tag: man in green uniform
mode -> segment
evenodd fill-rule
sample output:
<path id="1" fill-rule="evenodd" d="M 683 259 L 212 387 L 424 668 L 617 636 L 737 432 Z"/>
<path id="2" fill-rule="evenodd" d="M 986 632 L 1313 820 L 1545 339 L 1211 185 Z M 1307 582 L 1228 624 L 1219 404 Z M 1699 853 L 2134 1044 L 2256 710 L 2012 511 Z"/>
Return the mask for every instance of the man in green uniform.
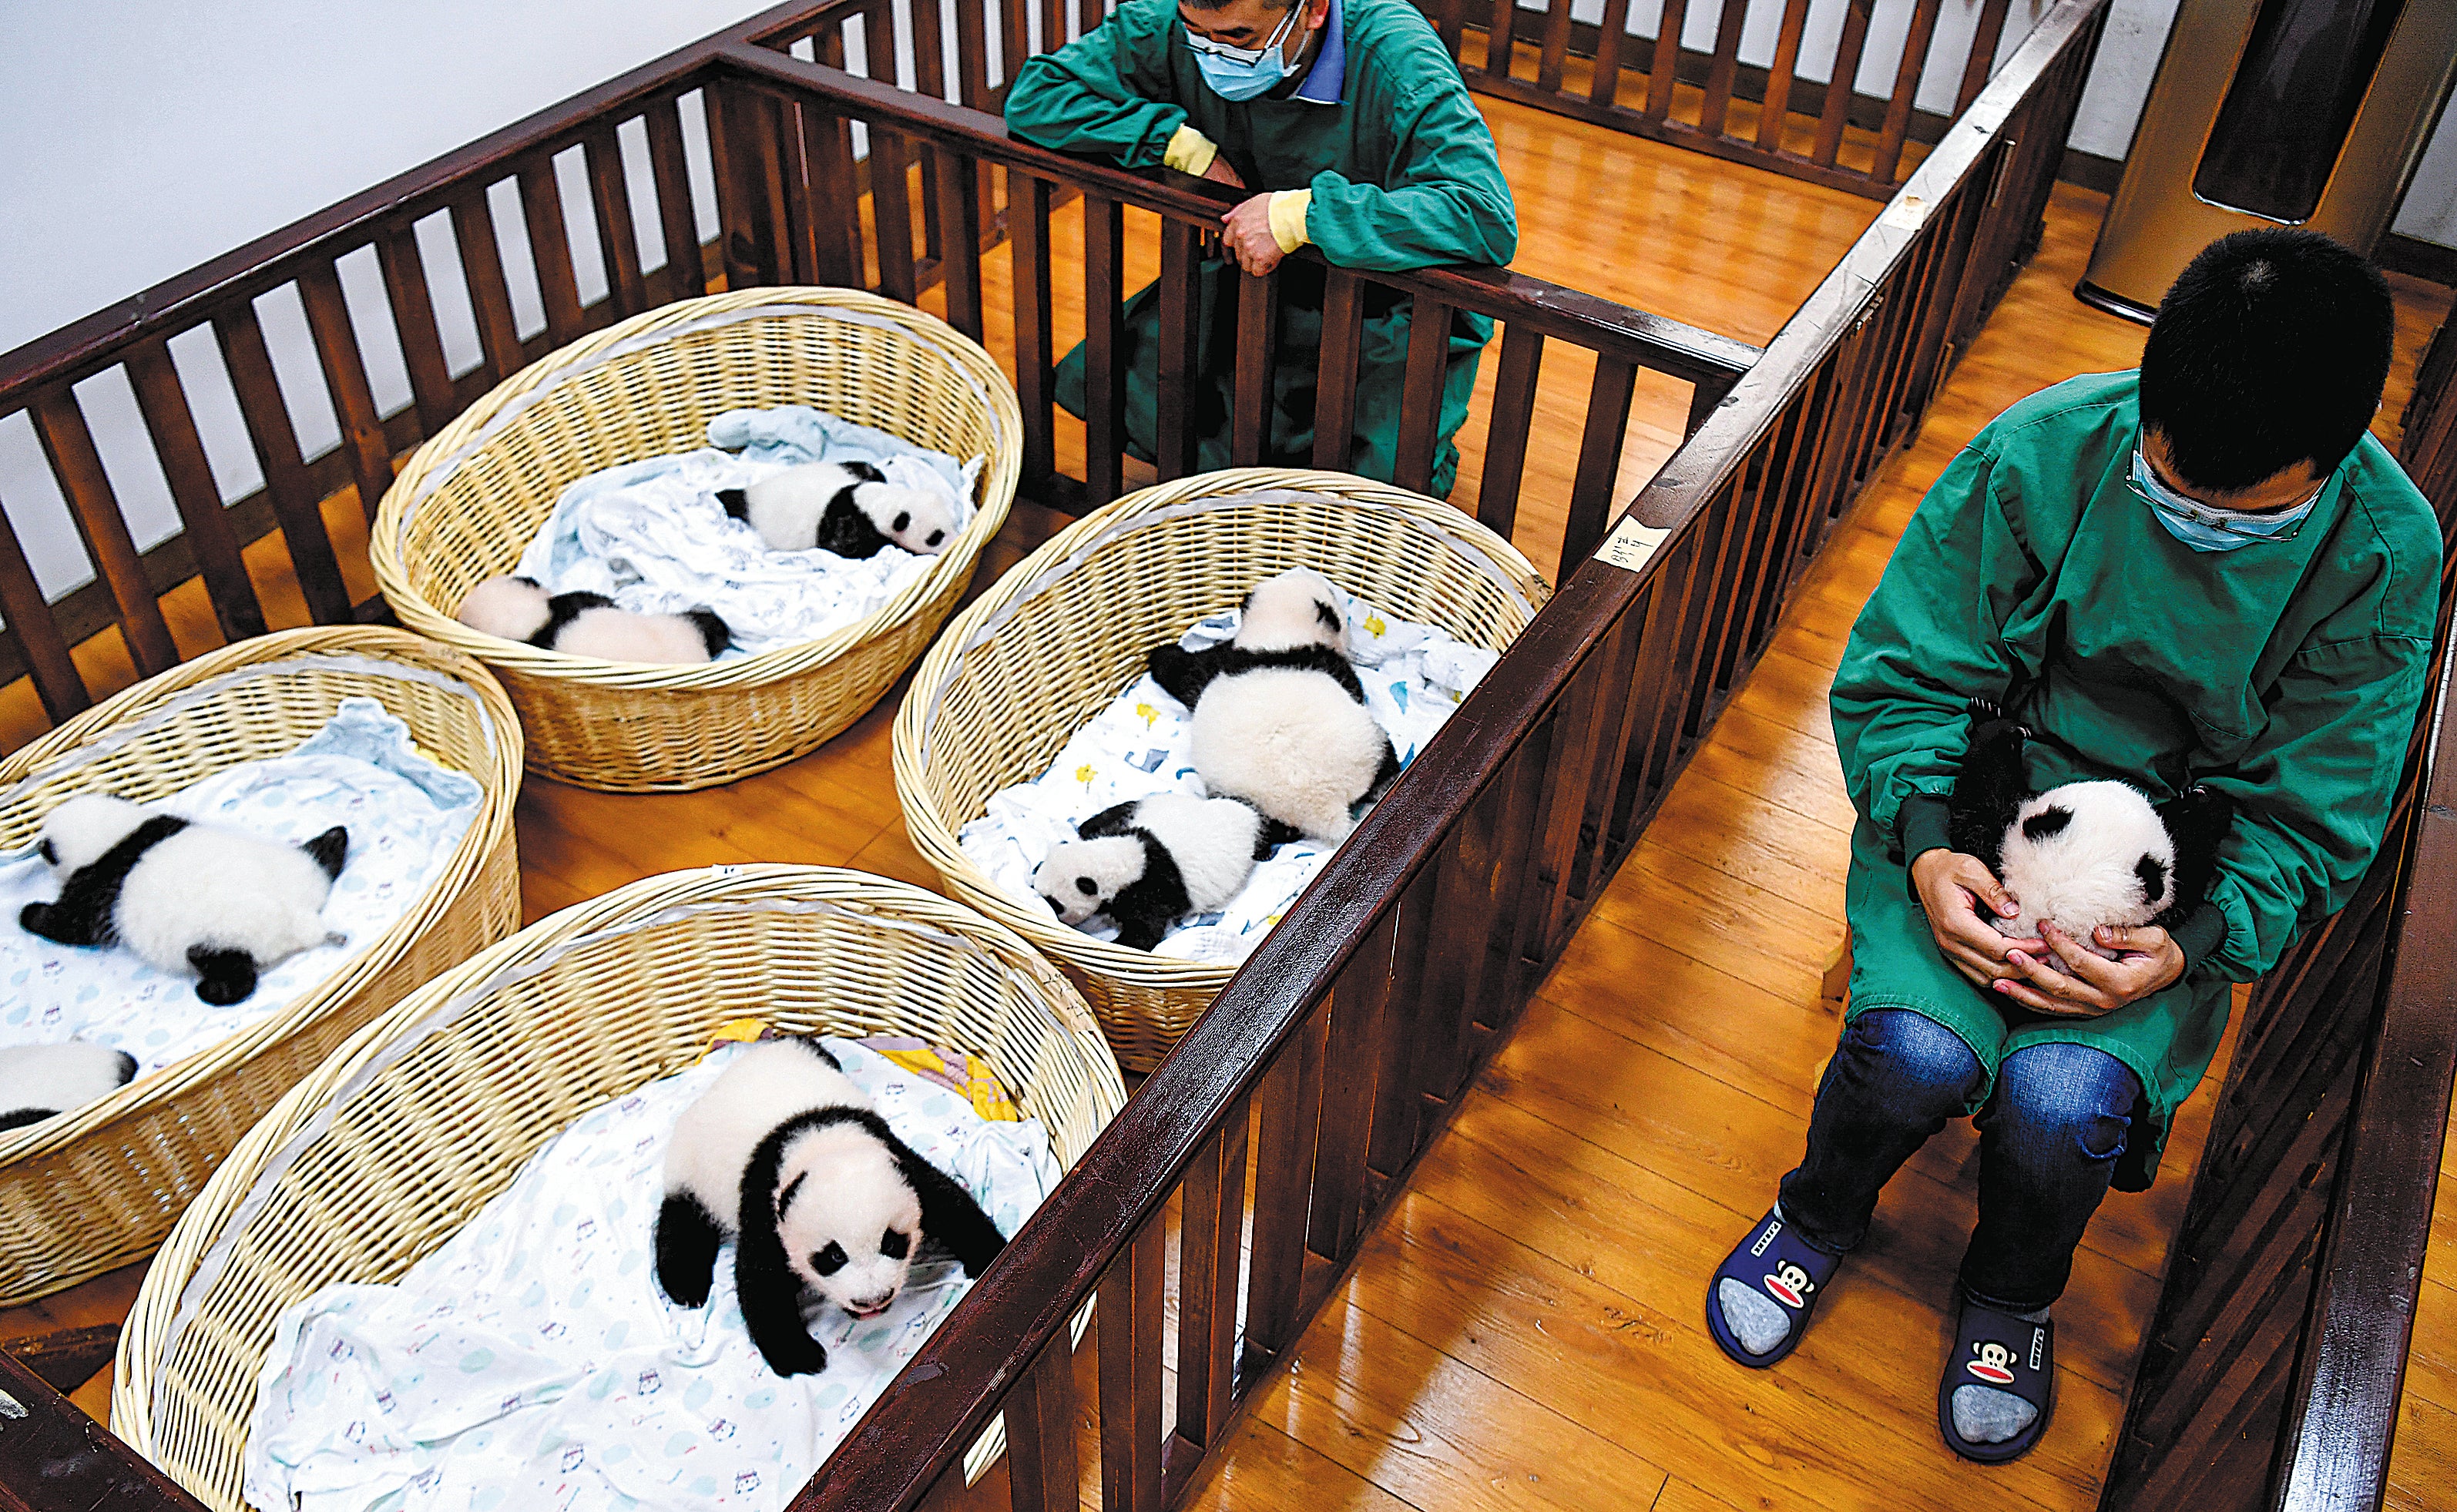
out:
<path id="1" fill-rule="evenodd" d="M 1507 264 L 1517 248 L 1515 210 L 1489 132 L 1438 36 L 1409 0 L 1128 0 L 1100 27 L 1059 51 L 1030 58 L 1017 75 L 1004 111 L 1015 134 L 1059 152 L 1108 153 L 1129 169 L 1164 165 L 1257 192 L 1224 215 L 1224 257 L 1202 264 L 1190 406 L 1202 470 L 1229 465 L 1237 268 L 1259 275 L 1281 267 L 1279 340 L 1266 460 L 1301 466 L 1311 460 L 1324 297 L 1322 267 L 1281 257 L 1311 242 L 1332 265 L 1361 270 L 1406 270 L 1445 263 Z M 1355 392 L 1352 471 L 1387 480 L 1394 476 L 1411 311 L 1407 298 L 1369 285 Z M 1150 460 L 1156 441 L 1160 301 L 1154 285 L 1126 301 L 1126 430 L 1132 454 Z M 1458 454 L 1451 439 L 1465 419 L 1479 355 L 1493 329 L 1486 317 L 1454 317 L 1431 489 L 1446 496 L 1455 479 Z M 1057 369 L 1057 398 L 1071 413 L 1086 413 L 1084 354 L 1079 346 Z"/>
<path id="2" fill-rule="evenodd" d="M 2028 1451 L 2046 1427 L 2054 1365 L 2048 1309 L 2067 1284 L 2075 1247 L 2108 1188 L 2146 1189 L 2174 1113 L 2204 1073 L 2229 1016 L 2230 986 L 2267 971 L 2298 932 L 2343 905 L 2376 853 L 2424 687 L 2437 605 L 2441 538 L 2431 509 L 2365 427 L 2378 406 L 2389 360 L 2393 309 L 2380 276 L 2354 255 L 2313 233 L 2265 230 L 2224 237 L 2197 256 L 2162 303 L 2138 372 L 2079 377 L 2021 401 L 1979 433 L 1929 491 L 1852 632 L 1830 694 L 1838 751 L 1858 816 L 1846 891 L 1853 957 L 1848 1024 L 1818 1093 L 1802 1165 L 1784 1179 L 1775 1207 L 1715 1274 L 1705 1309 L 1711 1333 L 1737 1362 L 1768 1366 L 1796 1344 L 1842 1256 L 1864 1237 L 1882 1184 L 1950 1115 L 1980 1115 L 1979 1219 L 1960 1272 L 1960 1324 L 1936 1403 L 1941 1433 L 1965 1458 L 1996 1462 Z M 1965 747 L 1973 698 L 1996 702 L 2031 730 L 2030 787 L 2113 777 L 2164 800 L 2203 783 L 2237 806 L 2208 901 L 2175 926 L 2097 931 L 2106 960 L 2047 925 L 2038 940 L 2006 939 L 1992 923 L 2017 910 L 1985 864 L 1950 847 L 1945 804 Z"/>

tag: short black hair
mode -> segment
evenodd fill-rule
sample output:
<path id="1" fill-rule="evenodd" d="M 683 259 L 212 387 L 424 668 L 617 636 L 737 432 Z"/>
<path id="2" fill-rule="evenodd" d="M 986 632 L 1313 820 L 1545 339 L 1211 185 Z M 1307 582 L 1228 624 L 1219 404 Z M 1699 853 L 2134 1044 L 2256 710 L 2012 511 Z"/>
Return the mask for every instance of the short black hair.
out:
<path id="1" fill-rule="evenodd" d="M 2325 478 L 2358 444 L 2381 399 L 2393 349 L 2394 305 L 2384 277 L 2369 262 L 2323 234 L 2292 228 L 2261 228 L 2222 236 L 2197 255 L 2170 289 L 2152 325 L 2140 365 L 2139 404 L 2142 426 L 2163 435 L 2175 471 L 2190 485 L 2221 492 L 2243 489 L 2306 459 Z"/>

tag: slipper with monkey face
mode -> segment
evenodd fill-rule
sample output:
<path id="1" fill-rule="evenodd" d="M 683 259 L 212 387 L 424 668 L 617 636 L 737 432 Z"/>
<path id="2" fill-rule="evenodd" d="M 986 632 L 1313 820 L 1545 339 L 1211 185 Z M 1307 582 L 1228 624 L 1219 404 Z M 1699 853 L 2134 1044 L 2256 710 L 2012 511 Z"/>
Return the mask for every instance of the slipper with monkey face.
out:
<path id="1" fill-rule="evenodd" d="M 1734 1361 L 1752 1368 L 1768 1368 L 1788 1356 L 1806 1334 L 1816 1304 L 1840 1264 L 1841 1257 L 1811 1247 L 1779 1209 L 1769 1212 L 1730 1253 L 1713 1274 L 1705 1299 L 1706 1324 L 1717 1345 Z M 1782 1332 L 1761 1351 L 1749 1348 L 1728 1314 L 1735 1310 L 1780 1324 Z"/>

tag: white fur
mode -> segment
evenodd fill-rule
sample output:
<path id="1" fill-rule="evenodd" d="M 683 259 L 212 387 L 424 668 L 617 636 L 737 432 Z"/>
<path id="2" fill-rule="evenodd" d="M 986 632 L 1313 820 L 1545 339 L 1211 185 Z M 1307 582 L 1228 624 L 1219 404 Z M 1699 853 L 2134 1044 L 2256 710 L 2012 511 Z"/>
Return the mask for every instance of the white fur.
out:
<path id="1" fill-rule="evenodd" d="M 189 972 L 188 950 L 195 946 L 245 950 L 261 970 L 331 937 L 320 915 L 332 883 L 319 863 L 302 848 L 224 827 L 191 824 L 146 850 L 127 874 L 113 912 L 120 941 L 148 964 L 167 972 Z M 45 817 L 44 833 L 57 850 L 53 869 L 63 878 L 97 858 L 155 812 L 114 796 L 84 795 L 70 800 Z"/>
<path id="2" fill-rule="evenodd" d="M 1169 851 L 1183 877 L 1191 911 L 1208 913 L 1225 907 L 1243 889 L 1253 868 L 1253 850 L 1263 819 L 1250 805 L 1228 798 L 1200 799 L 1177 792 L 1148 797 L 1137 806 L 1133 818 Z"/>
<path id="3" fill-rule="evenodd" d="M 550 648 L 566 654 L 611 662 L 700 664 L 712 660 L 701 631 L 692 622 L 678 615 L 638 614 L 609 606 L 584 610 L 567 623 L 557 634 Z"/>
<path id="4" fill-rule="evenodd" d="M 780 1164 L 776 1191 L 805 1176 L 779 1232 L 791 1265 L 805 1283 L 851 1313 L 867 1314 L 884 1309 L 901 1288 L 913 1254 L 921 1244 L 919 1201 L 887 1149 L 857 1125 L 827 1125 L 800 1135 L 789 1146 Z M 742 1175 L 757 1146 L 779 1125 L 801 1113 L 829 1108 L 871 1109 L 873 1101 L 804 1039 L 759 1043 L 744 1051 L 677 1120 L 665 1161 L 664 1191 L 692 1195 L 728 1234 L 738 1233 Z M 812 1266 L 813 1256 L 833 1241 L 843 1249 L 848 1262 L 829 1276 L 819 1276 Z M 901 1258 L 881 1254 L 878 1241 L 892 1228 L 908 1239 Z"/>
<path id="5" fill-rule="evenodd" d="M 1143 877 L 1146 858 L 1143 844 L 1133 836 L 1105 836 L 1094 839 L 1062 842 L 1053 848 L 1034 874 L 1033 885 L 1065 925 L 1077 926 L 1104 910 L 1118 894 Z M 1079 883 L 1090 880 L 1095 890 L 1085 893 Z"/>
<path id="6" fill-rule="evenodd" d="M 820 522 L 832 500 L 849 483 L 855 486 L 854 502 L 891 543 L 918 555 L 936 554 L 952 540 L 958 527 L 949 503 L 933 493 L 882 482 L 857 481 L 853 474 L 836 463 L 816 462 L 791 467 L 744 488 L 746 518 L 772 551 L 809 550 L 815 546 Z M 907 518 L 903 529 L 894 527 L 899 514 Z"/>
<path id="7" fill-rule="evenodd" d="M 2148 798 L 2123 782 L 2098 781 L 2068 784 L 2025 800 L 2005 833 L 1999 869 L 2001 880 L 2020 907 L 2014 918 L 1996 920 L 1997 929 L 2010 938 L 2037 938 L 2041 920 L 2053 921 L 2069 935 L 2103 956 L 2113 954 L 2092 943 L 2097 927 L 2133 927 L 2147 924 L 2173 902 L 2175 848 Z M 2053 807 L 2067 809 L 2074 817 L 2059 832 L 2034 841 L 2023 834 L 2022 823 Z M 2158 900 L 2149 900 L 2136 868 L 2145 854 L 2158 860 L 2166 880 Z"/>
<path id="8" fill-rule="evenodd" d="M 1283 649 L 1319 644 L 1348 655 L 1341 592 L 1323 574 L 1301 566 L 1285 571 L 1257 584 L 1247 598 L 1233 644 L 1249 650 Z M 1334 623 L 1325 624 L 1316 605 L 1329 610 Z"/>
<path id="9" fill-rule="evenodd" d="M 0 1047 L 0 1116 L 36 1110 L 66 1113 L 93 1101 L 128 1083 L 135 1068 L 134 1059 L 119 1050 L 72 1039 L 59 1044 Z"/>
<path id="10" fill-rule="evenodd" d="M 1327 843 L 1337 844 L 1354 828 L 1350 807 L 1370 789 L 1390 743 L 1370 712 L 1326 673 L 1290 668 L 1266 668 L 1218 679 L 1206 689 L 1193 713 L 1190 728 L 1190 757 L 1208 787 L 1215 794 L 1244 799 L 1265 813 Z"/>
<path id="11" fill-rule="evenodd" d="M 478 632 L 509 641 L 526 642 L 549 620 L 548 594 L 536 583 L 512 575 L 498 575 L 477 583 L 465 597 L 455 617 Z"/>

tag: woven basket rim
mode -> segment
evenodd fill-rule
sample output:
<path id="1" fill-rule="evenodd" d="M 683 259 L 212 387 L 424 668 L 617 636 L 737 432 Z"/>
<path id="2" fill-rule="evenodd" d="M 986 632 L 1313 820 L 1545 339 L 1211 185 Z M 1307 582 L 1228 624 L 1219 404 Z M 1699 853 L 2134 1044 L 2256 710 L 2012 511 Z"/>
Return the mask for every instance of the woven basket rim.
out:
<path id="1" fill-rule="evenodd" d="M 554 959 L 576 943 L 648 925 L 692 905 L 788 908 L 822 902 L 947 933 L 987 952 L 1004 969 L 1024 978 L 1063 1032 L 1051 1043 L 1069 1045 L 1089 1068 L 1089 1097 L 1103 1128 L 1121 1111 L 1127 1095 L 1114 1056 L 1081 994 L 1025 939 L 964 905 L 906 883 L 841 868 L 785 864 L 714 866 L 645 878 L 550 914 L 432 979 L 362 1027 L 279 1099 L 235 1147 L 179 1219 L 153 1261 L 117 1343 L 111 1414 L 113 1429 L 141 1454 L 153 1457 L 155 1379 L 201 1266 L 229 1225 L 249 1216 L 248 1204 L 267 1165 L 340 1097 L 355 1092 L 361 1077 L 390 1051 L 451 1029 L 448 1023 L 422 1031 L 424 1022 L 456 1000 L 531 961 Z"/>
<path id="2" fill-rule="evenodd" d="M 944 692 L 989 622 L 1022 602 L 1061 587 L 1067 574 L 1052 575 L 1063 563 L 1124 523 L 1192 501 L 1279 491 L 1391 510 L 1453 540 L 1454 549 L 1479 554 L 1536 611 L 1551 592 L 1531 562 L 1505 539 L 1451 504 L 1354 475 L 1313 470 L 1252 467 L 1201 474 L 1128 494 L 1083 517 L 1038 548 L 951 621 L 921 662 L 894 721 L 892 761 L 898 798 L 914 846 L 962 901 L 1015 930 L 1054 959 L 1089 975 L 1150 990 L 1216 992 L 1239 969 L 1239 963 L 1194 961 L 1129 949 L 1056 923 L 1046 909 L 1028 909 L 974 863 L 959 845 L 955 829 L 974 816 L 942 816 L 930 801 L 925 777 L 929 738 Z"/>
<path id="3" fill-rule="evenodd" d="M 481 785 L 479 809 L 423 893 L 375 942 L 282 1010 L 70 1113 L 0 1134 L 0 1167 L 58 1153 L 112 1126 L 217 1078 L 311 1026 L 400 959 L 417 938 L 428 909 L 441 895 L 456 899 L 509 828 L 522 776 L 524 746 L 520 723 L 506 691 L 483 664 L 452 648 L 391 627 L 340 626 L 270 632 L 206 653 L 129 687 L 55 727 L 43 737 L 0 761 L 0 787 L 16 785 L 191 688 L 233 673 L 335 655 L 399 664 L 444 676 L 465 686 L 482 709 L 490 740 L 484 769 L 464 773 Z M 460 887 L 443 887 L 454 875 L 465 878 Z"/>
<path id="4" fill-rule="evenodd" d="M 404 626 L 483 662 L 530 676 L 610 688 L 705 692 L 762 686 L 820 667 L 920 614 L 950 576 L 965 579 L 1010 512 L 1021 476 L 1022 419 L 1013 386 L 983 347 L 929 313 L 855 288 L 764 286 L 672 302 L 580 338 L 538 359 L 490 390 L 416 450 L 386 491 L 370 529 L 369 552 L 379 590 Z M 427 489 L 465 460 L 460 454 L 496 417 L 547 393 L 615 351 L 708 327 L 712 322 L 791 318 L 797 314 L 845 316 L 893 329 L 939 356 L 985 402 L 998 438 L 984 460 L 971 520 L 933 562 L 874 613 L 816 639 L 729 661 L 695 665 L 614 663 L 549 651 L 474 631 L 431 602 L 413 583 L 401 543 Z"/>

